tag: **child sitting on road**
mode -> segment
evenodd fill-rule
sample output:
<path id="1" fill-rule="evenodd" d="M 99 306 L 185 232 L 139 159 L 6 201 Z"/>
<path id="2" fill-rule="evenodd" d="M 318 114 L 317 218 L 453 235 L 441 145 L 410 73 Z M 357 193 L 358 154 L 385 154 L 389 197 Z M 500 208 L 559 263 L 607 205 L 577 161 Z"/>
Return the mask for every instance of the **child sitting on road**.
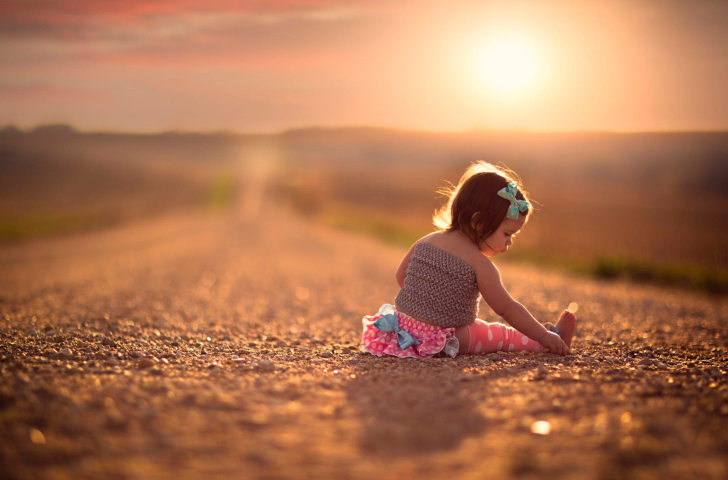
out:
<path id="1" fill-rule="evenodd" d="M 531 210 L 531 205 L 517 178 L 508 171 L 484 162 L 476 162 L 468 168 L 457 186 L 450 193 L 448 203 L 434 215 L 434 223 L 440 229 L 417 241 L 406 254 L 397 271 L 396 277 L 401 289 L 395 300 L 395 306 L 384 304 L 376 315 L 363 317 L 362 349 L 379 357 L 385 354 L 401 357 L 427 358 L 442 353 L 454 358 L 457 354 L 546 349 L 560 355 L 568 355 L 576 324 L 575 314 L 565 310 L 555 326 L 540 324 L 524 306 L 512 298 L 502 284 L 499 271 L 489 259 L 507 251 L 515 236 L 523 227 Z M 480 294 L 495 313 L 504 319 L 511 327 L 498 323 L 488 323 L 477 318 Z"/>

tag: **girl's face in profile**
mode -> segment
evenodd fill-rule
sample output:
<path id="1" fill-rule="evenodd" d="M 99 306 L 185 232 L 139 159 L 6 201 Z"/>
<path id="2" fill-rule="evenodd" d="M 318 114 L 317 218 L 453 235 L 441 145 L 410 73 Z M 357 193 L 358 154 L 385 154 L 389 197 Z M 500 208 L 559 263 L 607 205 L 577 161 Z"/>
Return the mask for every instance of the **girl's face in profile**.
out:
<path id="1" fill-rule="evenodd" d="M 513 239 L 526 222 L 527 216 L 519 213 L 519 218 L 516 220 L 505 218 L 496 231 L 484 239 L 479 248 L 482 254 L 488 257 L 494 257 L 500 253 L 505 253 L 513 243 Z"/>

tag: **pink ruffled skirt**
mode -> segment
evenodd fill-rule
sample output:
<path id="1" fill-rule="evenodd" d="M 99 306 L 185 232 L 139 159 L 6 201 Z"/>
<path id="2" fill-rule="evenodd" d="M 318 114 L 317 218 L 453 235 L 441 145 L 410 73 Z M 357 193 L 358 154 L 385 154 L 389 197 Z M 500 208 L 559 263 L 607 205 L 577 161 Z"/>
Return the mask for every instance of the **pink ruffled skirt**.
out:
<path id="1" fill-rule="evenodd" d="M 393 306 L 385 304 L 380 309 L 378 313 L 372 316 L 366 316 L 362 318 L 363 329 L 362 342 L 360 346 L 360 350 L 379 356 L 390 355 L 402 358 L 429 358 L 442 353 L 453 358 L 457 355 L 459 348 L 458 339 L 454 336 L 455 328 L 447 328 L 424 323 L 396 310 Z M 392 313 L 396 314 L 400 329 L 409 333 L 420 344 L 413 344 L 402 350 L 398 341 L 397 333 L 393 331 L 381 331 L 373 324 L 382 317 Z"/>

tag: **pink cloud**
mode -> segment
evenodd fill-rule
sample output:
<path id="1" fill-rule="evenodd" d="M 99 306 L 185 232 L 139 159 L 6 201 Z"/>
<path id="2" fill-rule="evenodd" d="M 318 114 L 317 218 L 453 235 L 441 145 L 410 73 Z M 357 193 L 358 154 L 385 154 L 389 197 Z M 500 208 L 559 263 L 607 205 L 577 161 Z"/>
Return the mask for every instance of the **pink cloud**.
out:
<path id="1" fill-rule="evenodd" d="M 85 0 L 73 2 L 33 2 L 0 0 L 0 39 L 8 40 L 0 44 L 0 62 L 12 68 L 28 68 L 33 64 L 56 64 L 67 61 L 94 62 L 150 66 L 182 66 L 196 64 L 239 65 L 291 68 L 306 62 L 311 66 L 325 63 L 328 58 L 341 59 L 334 51 L 344 51 L 371 35 L 365 30 L 371 26 L 371 6 L 376 3 L 372 0 L 347 1 L 345 9 L 335 0 L 236 1 L 226 0 L 159 0 L 152 2 L 145 0 Z"/>
<path id="2" fill-rule="evenodd" d="M 342 8 L 341 2 L 334 0 L 249 0 L 243 1 L 221 0 L 82 0 L 71 2 L 61 0 L 48 2 L 29 2 L 22 0 L 0 0 L 0 35 L 7 37 L 24 37 L 79 38 L 94 33 L 101 34 L 106 28 L 157 24 L 166 18 L 210 14 L 241 14 L 250 16 L 304 14 L 318 11 Z M 345 3 L 347 9 L 364 8 L 372 4 L 372 0 L 356 0 Z"/>

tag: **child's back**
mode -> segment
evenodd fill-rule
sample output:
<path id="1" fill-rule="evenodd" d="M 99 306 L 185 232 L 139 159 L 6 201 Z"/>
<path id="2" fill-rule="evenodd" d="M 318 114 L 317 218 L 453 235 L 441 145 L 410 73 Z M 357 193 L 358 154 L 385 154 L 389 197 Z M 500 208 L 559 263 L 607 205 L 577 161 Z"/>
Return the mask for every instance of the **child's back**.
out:
<path id="1" fill-rule="evenodd" d="M 473 322 L 477 316 L 480 293 L 477 279 L 478 257 L 483 257 L 469 240 L 457 232 L 434 232 L 417 242 L 404 258 L 396 275 L 401 289 L 395 300 L 396 309 L 418 320 L 443 327 L 454 327 L 463 326 Z"/>

